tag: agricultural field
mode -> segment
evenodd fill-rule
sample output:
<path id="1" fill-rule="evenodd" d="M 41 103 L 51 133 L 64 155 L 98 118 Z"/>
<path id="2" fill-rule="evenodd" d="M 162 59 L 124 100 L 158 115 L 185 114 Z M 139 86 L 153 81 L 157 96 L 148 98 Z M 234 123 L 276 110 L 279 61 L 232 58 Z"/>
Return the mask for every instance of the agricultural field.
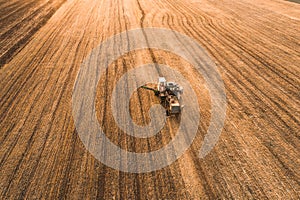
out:
<path id="1" fill-rule="evenodd" d="M 48 1 L 44 0 L 8 1 L 0 0 L 0 172 L 0 199 L 207 199 L 300 199 L 300 4 L 282 0 L 221 0 L 157 0 L 153 1 L 141 0 L 68 0 Z M 199 152 L 210 126 L 212 103 L 206 80 L 187 60 L 171 52 L 153 48 L 133 49 L 128 44 L 128 52 L 117 59 L 105 69 L 96 85 L 95 106 L 96 119 L 110 141 L 125 151 L 143 153 L 159 150 L 175 139 L 181 120 L 175 117 L 168 117 L 164 126 L 157 134 L 146 138 L 130 136 L 116 124 L 112 107 L 113 90 L 123 75 L 139 66 L 149 63 L 164 65 L 176 70 L 188 80 L 198 100 L 199 108 L 188 113 L 189 118 L 200 115 L 196 136 L 187 150 L 174 162 L 164 168 L 143 173 L 132 173 L 115 169 L 104 164 L 87 149 L 76 126 L 72 101 L 76 80 L 86 58 L 103 42 L 117 34 L 131 30 L 153 28 L 174 30 L 191 38 L 204 48 L 214 63 L 223 81 L 227 99 L 226 116 L 220 137 L 211 151 L 203 158 L 199 158 Z M 153 92 L 139 88 L 130 97 L 129 111 L 133 121 L 140 126 L 147 126 L 151 121 L 149 113 L 150 107 L 160 102 Z M 164 72 L 158 69 L 153 71 L 143 71 L 136 76 L 165 76 Z M 103 142 L 102 153 L 107 160 L 115 158 Z M 182 47 L 193 56 L 202 53 L 181 42 Z M 145 35 L 146 44 L 159 42 L 162 38 Z M 162 162 L 171 158 L 167 153 L 148 162 Z M 120 44 L 116 41 L 111 48 L 102 51 L 120 51 Z M 103 59 L 99 52 L 99 57 L 89 61 L 97 65 Z M 121 101 L 126 98 L 125 88 L 119 91 Z M 91 146 L 101 143 L 94 138 L 89 140 Z M 88 74 L 92 84 L 97 72 Z M 89 128 L 88 119 L 79 120 Z M 129 86 L 135 79 L 128 79 Z M 125 118 L 120 111 L 120 118 Z"/>

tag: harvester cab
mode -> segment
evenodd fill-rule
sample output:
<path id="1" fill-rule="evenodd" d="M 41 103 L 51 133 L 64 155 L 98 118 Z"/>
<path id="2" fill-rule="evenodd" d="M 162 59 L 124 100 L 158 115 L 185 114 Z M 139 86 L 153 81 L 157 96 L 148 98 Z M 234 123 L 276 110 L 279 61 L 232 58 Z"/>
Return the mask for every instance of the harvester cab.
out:
<path id="1" fill-rule="evenodd" d="M 183 94 L 183 88 L 181 86 L 174 82 L 167 82 L 167 90 L 169 90 L 176 95 L 178 99 L 181 99 L 181 95 Z"/>

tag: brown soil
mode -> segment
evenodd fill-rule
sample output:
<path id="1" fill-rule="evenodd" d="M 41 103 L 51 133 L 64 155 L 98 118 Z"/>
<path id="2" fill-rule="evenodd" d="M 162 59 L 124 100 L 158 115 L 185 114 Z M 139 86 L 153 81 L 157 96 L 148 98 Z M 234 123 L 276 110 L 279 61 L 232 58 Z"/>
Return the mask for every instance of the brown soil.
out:
<path id="1" fill-rule="evenodd" d="M 4 1 L 0 4 L 1 18 L 0 23 L 1 47 L 0 51 L 1 65 L 5 63 L 0 70 L 0 166 L 1 170 L 0 199 L 36 198 L 51 199 L 64 198 L 77 199 L 227 199 L 300 199 L 300 187 L 300 107 L 300 33 L 300 5 L 286 1 L 274 0 L 243 0 L 239 1 L 227 0 L 220 1 L 208 0 L 171 0 L 149 1 L 145 0 L 79 1 L 68 1 L 61 5 L 61 1 L 27 1 L 23 3 L 16 1 Z M 227 115 L 224 128 L 218 143 L 210 154 L 203 159 L 198 159 L 199 151 L 210 120 L 210 100 L 203 78 L 185 61 L 170 53 L 157 50 L 134 51 L 117 60 L 107 71 L 106 75 L 99 81 L 96 107 L 99 121 L 110 139 L 122 148 L 130 151 L 145 152 L 156 150 L 168 143 L 174 135 L 177 128 L 177 119 L 170 119 L 164 128 L 157 136 L 147 139 L 136 139 L 125 134 L 115 125 L 110 109 L 111 89 L 124 72 L 136 66 L 154 61 L 168 65 L 178 70 L 192 82 L 199 98 L 201 120 L 196 138 L 191 146 L 180 159 L 164 169 L 149 173 L 140 174 L 124 173 L 105 166 L 91 155 L 82 144 L 74 126 L 71 103 L 73 87 L 80 65 L 89 52 L 107 38 L 117 33 L 140 27 L 162 27 L 175 30 L 193 38 L 206 49 L 214 60 L 224 80 L 228 102 Z M 138 124 L 147 124 L 149 106 L 158 101 L 150 91 L 138 90 L 131 98 L 131 115 Z"/>
<path id="2" fill-rule="evenodd" d="M 7 63 L 31 40 L 33 35 L 41 28 L 62 4 L 65 0 L 50 1 L 40 0 L 34 0 L 24 1 L 13 0 L 9 1 L 2 1 L 0 5 L 0 11 L 1 15 L 0 20 L 0 47 L 1 45 L 0 54 L 0 68 Z"/>

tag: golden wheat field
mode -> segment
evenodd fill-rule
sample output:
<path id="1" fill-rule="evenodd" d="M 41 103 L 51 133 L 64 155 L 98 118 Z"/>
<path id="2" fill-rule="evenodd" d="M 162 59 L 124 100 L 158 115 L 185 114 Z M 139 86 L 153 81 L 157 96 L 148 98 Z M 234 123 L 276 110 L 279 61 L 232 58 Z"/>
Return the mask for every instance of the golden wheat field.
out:
<path id="1" fill-rule="evenodd" d="M 49 1 L 44 0 L 10 1 L 1 0 L 0 5 L 0 184 L 0 199 L 268 199 L 300 199 L 300 31 L 300 4 L 281 0 L 219 0 L 109 0 L 65 0 Z M 169 52 L 157 49 L 134 50 L 122 56 L 109 66 L 97 85 L 96 105 L 97 119 L 109 139 L 124 150 L 134 152 L 150 152 L 161 148 L 172 140 L 178 128 L 178 119 L 172 117 L 168 118 L 164 127 L 158 134 L 149 138 L 136 138 L 125 133 L 116 125 L 111 109 L 112 88 L 125 72 L 145 63 L 157 63 L 167 65 L 181 72 L 190 82 L 197 95 L 201 117 L 193 143 L 175 162 L 161 169 L 146 173 L 132 173 L 119 171 L 107 166 L 95 158 L 84 146 L 75 127 L 72 112 L 72 94 L 77 75 L 84 60 L 94 48 L 111 36 L 129 30 L 149 27 L 163 28 L 177 31 L 194 39 L 205 49 L 214 62 L 223 80 L 227 98 L 226 120 L 219 139 L 211 152 L 204 158 L 199 159 L 199 150 L 209 126 L 211 103 L 204 79 L 187 61 Z M 138 89 L 130 98 L 130 113 L 134 121 L 140 125 L 147 125 L 149 121 L 149 108 L 158 101 L 151 91 Z M 104 153 L 108 160 L 111 152 L 104 149 Z M 162 76 L 161 72 L 157 71 L 156 76 Z M 168 159 L 168 155 L 164 155 L 161 159 Z"/>

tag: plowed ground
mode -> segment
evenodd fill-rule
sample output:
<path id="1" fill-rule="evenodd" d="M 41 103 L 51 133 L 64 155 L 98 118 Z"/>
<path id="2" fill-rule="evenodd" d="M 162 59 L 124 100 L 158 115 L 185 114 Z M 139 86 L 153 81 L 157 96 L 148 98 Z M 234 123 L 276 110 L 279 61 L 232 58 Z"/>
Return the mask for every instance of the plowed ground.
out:
<path id="1" fill-rule="evenodd" d="M 78 199 L 215 199 L 300 199 L 300 107 L 300 6 L 295 3 L 278 0 L 243 0 L 239 1 L 227 0 L 220 1 L 206 0 L 165 0 L 149 1 L 145 0 L 75 1 L 57 1 L 27 1 L 23 3 L 16 1 L 2 1 L 0 5 L 1 14 L 0 27 L 0 57 L 1 61 L 0 78 L 0 168 L 0 199 L 35 198 L 52 199 L 63 198 Z M 112 35 L 128 30 L 143 27 L 161 27 L 175 30 L 193 38 L 206 49 L 216 64 L 224 81 L 228 103 L 225 125 L 218 143 L 210 154 L 203 159 L 199 159 L 198 154 L 210 121 L 210 98 L 202 76 L 198 73 L 184 60 L 170 53 L 151 49 L 132 52 L 120 58 L 111 66 L 98 84 L 96 106 L 98 119 L 106 134 L 114 143 L 129 151 L 147 152 L 159 149 L 170 141 L 178 128 L 176 119 L 169 118 L 166 125 L 158 135 L 147 139 L 139 139 L 126 135 L 116 126 L 110 110 L 111 91 L 118 79 L 128 70 L 145 63 L 155 62 L 168 65 L 180 71 L 191 83 L 199 99 L 201 119 L 197 135 L 191 147 L 173 164 L 155 172 L 139 174 L 121 172 L 105 166 L 91 155 L 82 144 L 74 126 L 72 114 L 72 93 L 77 74 L 81 64 L 90 51 Z M 131 114 L 136 123 L 146 125 L 149 121 L 148 108 L 158 101 L 150 91 L 138 90 L 131 98 Z M 108 158 L 110 152 L 105 152 Z"/>

